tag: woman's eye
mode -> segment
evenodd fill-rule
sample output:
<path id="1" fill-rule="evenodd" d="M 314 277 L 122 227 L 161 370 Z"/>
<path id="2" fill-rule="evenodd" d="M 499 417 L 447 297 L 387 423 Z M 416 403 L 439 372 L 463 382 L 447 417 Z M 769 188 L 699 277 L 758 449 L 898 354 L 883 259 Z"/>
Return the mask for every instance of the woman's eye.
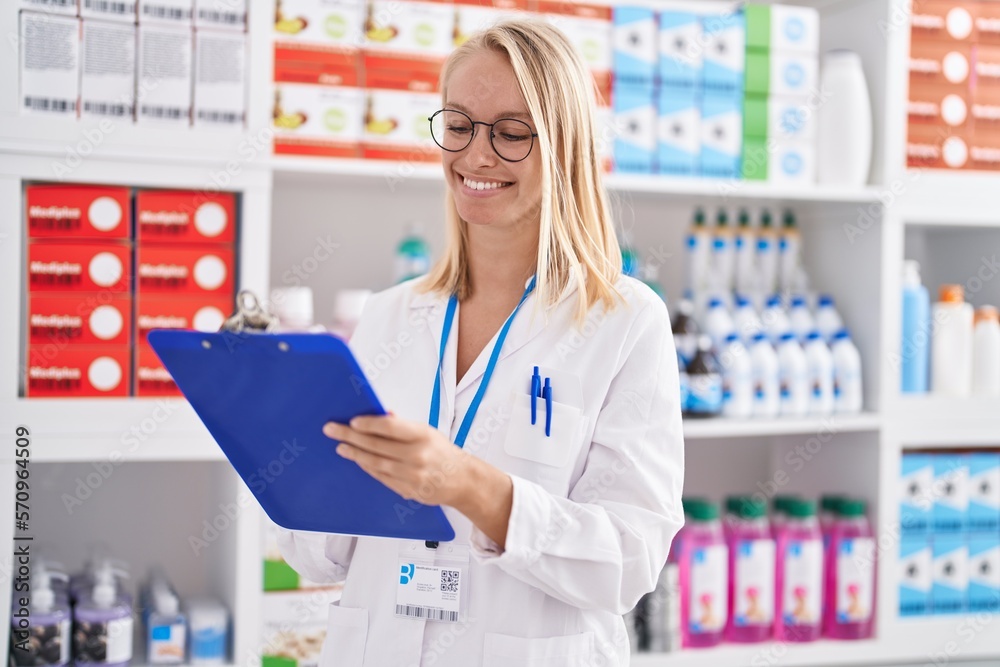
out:
<path id="1" fill-rule="evenodd" d="M 467 126 L 448 126 L 448 131 L 458 134 L 462 134 L 470 132 L 471 128 Z"/>
<path id="2" fill-rule="evenodd" d="M 518 142 L 526 140 L 529 138 L 529 135 L 523 134 L 501 133 L 501 138 L 506 141 L 511 142 Z"/>

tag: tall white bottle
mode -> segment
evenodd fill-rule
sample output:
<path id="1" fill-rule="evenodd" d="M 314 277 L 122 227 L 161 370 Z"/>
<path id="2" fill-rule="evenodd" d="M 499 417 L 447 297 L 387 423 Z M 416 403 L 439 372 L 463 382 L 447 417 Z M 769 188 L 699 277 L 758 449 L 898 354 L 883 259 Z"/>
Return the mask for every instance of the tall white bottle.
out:
<path id="1" fill-rule="evenodd" d="M 771 213 L 765 208 L 761 214 L 757 245 L 757 251 L 758 289 L 764 294 L 771 294 L 776 290 L 777 286 L 779 255 L 777 235 L 773 227 Z"/>
<path id="2" fill-rule="evenodd" d="M 824 102 L 820 105 L 817 123 L 817 179 L 820 184 L 825 184 L 857 187 L 867 183 L 872 153 L 872 115 L 869 94 L 860 56 L 852 51 L 838 49 L 827 52 L 823 57 L 820 87 Z"/>
<path id="3" fill-rule="evenodd" d="M 794 212 L 786 210 L 783 216 L 783 222 L 779 245 L 779 286 L 782 293 L 794 289 L 800 261 L 801 247 L 801 239 Z"/>
<path id="4" fill-rule="evenodd" d="M 810 391 L 808 414 L 815 416 L 824 416 L 832 414 L 834 410 L 834 365 L 832 353 L 829 347 L 818 331 L 812 331 L 807 336 L 805 346 L 809 387 Z"/>
<path id="5" fill-rule="evenodd" d="M 779 366 L 780 388 L 780 407 L 779 412 L 782 417 L 801 417 L 807 414 L 809 406 L 808 366 L 805 353 L 795 335 L 789 331 L 782 335 L 777 350 Z"/>
<path id="6" fill-rule="evenodd" d="M 973 331 L 974 317 L 973 307 L 964 301 L 964 291 L 962 285 L 946 284 L 939 288 L 939 301 L 932 306 L 932 322 L 934 326 L 932 342 L 931 367 L 931 377 L 932 391 L 937 394 L 961 397 L 965 397 L 971 394 L 974 339 Z"/>
<path id="7" fill-rule="evenodd" d="M 711 278 L 712 286 L 718 293 L 727 294 L 732 291 L 735 260 L 735 247 L 733 231 L 729 225 L 728 213 L 723 207 L 717 211 L 716 225 L 713 231 L 712 272 Z"/>
<path id="8" fill-rule="evenodd" d="M 745 209 L 741 209 L 739 213 L 737 230 L 735 238 L 735 289 L 742 294 L 749 294 L 756 288 L 757 280 L 756 264 L 757 242 L 757 236 L 751 224 L 749 212 Z"/>
<path id="9" fill-rule="evenodd" d="M 780 389 L 778 357 L 770 341 L 764 332 L 759 332 L 754 337 L 750 348 L 754 389 L 753 418 L 773 418 L 778 415 L 780 407 Z"/>
<path id="10" fill-rule="evenodd" d="M 685 291 L 691 295 L 692 300 L 696 300 L 705 290 L 710 265 L 712 236 L 707 227 L 703 210 L 699 208 L 694 212 L 691 226 L 686 240 Z"/>
<path id="11" fill-rule="evenodd" d="M 708 307 L 704 319 L 704 330 L 711 338 L 713 349 L 716 354 L 720 353 L 727 337 L 735 330 L 732 318 L 729 314 L 724 302 L 719 298 L 711 298 L 708 303 Z"/>
<path id="12" fill-rule="evenodd" d="M 1000 397 L 1000 322 L 997 309 L 990 306 L 986 306 L 977 310 L 975 314 L 974 341 L 974 350 L 973 393 L 978 396 Z"/>
<path id="13" fill-rule="evenodd" d="M 862 370 L 860 354 L 857 348 L 852 341 L 847 329 L 842 329 L 834 335 L 832 351 L 834 365 L 834 412 L 842 414 L 854 414 L 860 412 L 863 406 Z"/>
<path id="14" fill-rule="evenodd" d="M 750 352 L 743 344 L 738 334 L 734 332 L 727 336 L 719 356 L 719 362 L 722 369 L 723 381 L 723 416 L 734 418 L 748 418 L 753 414 L 754 398 L 753 366 Z"/>

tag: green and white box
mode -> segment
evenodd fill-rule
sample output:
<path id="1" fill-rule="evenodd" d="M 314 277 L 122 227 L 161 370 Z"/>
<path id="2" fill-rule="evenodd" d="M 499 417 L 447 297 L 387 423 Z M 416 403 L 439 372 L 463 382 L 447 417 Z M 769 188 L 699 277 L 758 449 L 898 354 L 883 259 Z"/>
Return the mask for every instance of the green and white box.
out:
<path id="1" fill-rule="evenodd" d="M 746 9 L 747 48 L 765 50 L 804 53 L 816 55 L 819 50 L 819 31 L 820 23 L 819 14 L 816 8 L 780 5 L 747 4 Z"/>

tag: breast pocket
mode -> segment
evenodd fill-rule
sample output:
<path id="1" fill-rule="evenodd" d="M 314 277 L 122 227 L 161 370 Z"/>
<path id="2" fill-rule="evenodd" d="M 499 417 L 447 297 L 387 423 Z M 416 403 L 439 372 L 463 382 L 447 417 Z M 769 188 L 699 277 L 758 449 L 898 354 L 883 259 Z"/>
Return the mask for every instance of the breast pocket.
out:
<path id="1" fill-rule="evenodd" d="M 364 608 L 348 608 L 339 606 L 339 603 L 330 604 L 327 625 L 327 632 L 319 660 L 319 667 L 359 667 L 363 666 L 368 628 L 368 610 Z"/>
<path id="2" fill-rule="evenodd" d="M 546 436 L 546 402 L 535 397 L 535 423 L 532 424 L 531 395 L 514 392 L 512 396 L 511 416 L 504 442 L 504 452 L 512 461 L 514 470 L 509 471 L 539 483 L 550 491 L 563 492 L 567 490 L 570 474 L 581 444 L 584 419 L 580 408 L 552 401 L 549 434 Z"/>
<path id="3" fill-rule="evenodd" d="M 540 638 L 524 638 L 492 633 L 487 633 L 485 637 L 483 667 L 588 667 L 594 663 L 594 635 L 591 631 L 574 635 Z"/>

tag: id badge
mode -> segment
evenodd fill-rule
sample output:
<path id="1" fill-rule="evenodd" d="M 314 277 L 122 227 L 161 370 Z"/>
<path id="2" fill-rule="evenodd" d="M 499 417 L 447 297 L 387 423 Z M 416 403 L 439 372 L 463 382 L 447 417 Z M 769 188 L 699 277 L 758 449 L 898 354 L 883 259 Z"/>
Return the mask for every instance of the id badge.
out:
<path id="1" fill-rule="evenodd" d="M 468 546 L 442 543 L 436 548 L 428 548 L 424 542 L 408 541 L 401 545 L 398 560 L 395 614 L 400 617 L 445 622 L 460 622 L 466 619 L 468 606 L 469 586 L 468 578 L 470 558 Z"/>

